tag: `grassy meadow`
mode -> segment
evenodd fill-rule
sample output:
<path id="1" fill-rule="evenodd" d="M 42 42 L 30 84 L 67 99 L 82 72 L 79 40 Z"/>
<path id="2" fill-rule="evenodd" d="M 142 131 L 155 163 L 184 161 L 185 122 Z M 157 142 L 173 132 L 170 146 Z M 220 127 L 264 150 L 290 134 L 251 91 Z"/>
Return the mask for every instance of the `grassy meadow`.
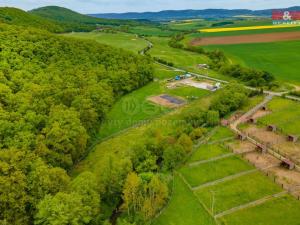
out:
<path id="1" fill-rule="evenodd" d="M 189 159 L 189 162 L 194 162 L 199 161 L 206 160 L 223 155 L 231 152 L 229 150 L 221 145 L 215 144 L 210 145 L 208 144 L 204 144 L 206 145 L 201 145 L 193 154 Z"/>
<path id="2" fill-rule="evenodd" d="M 167 42 L 171 39 L 167 38 L 152 37 L 148 39 L 155 45 L 149 52 L 151 56 L 162 59 L 166 61 L 174 63 L 174 66 L 191 72 L 194 72 L 213 77 L 226 80 L 230 80 L 231 79 L 227 76 L 222 75 L 215 71 L 211 70 L 206 70 L 197 68 L 197 64 L 209 64 L 210 60 L 207 56 L 200 54 L 175 48 L 170 47 Z"/>
<path id="3" fill-rule="evenodd" d="M 209 142 L 214 142 L 221 141 L 225 139 L 235 138 L 235 134 L 229 129 L 231 128 L 221 126 L 217 128 L 210 137 L 209 140 Z"/>
<path id="4" fill-rule="evenodd" d="M 223 182 L 216 185 L 203 188 L 196 191 L 197 196 L 202 199 L 206 206 L 209 207 L 212 205 L 212 192 L 214 195 L 215 201 L 214 210 L 214 214 L 217 214 L 235 207 L 244 204 L 260 199 L 266 196 L 276 194 L 282 191 L 280 187 L 269 179 L 266 179 L 265 175 L 261 174 L 260 172 L 256 172 L 228 181 Z"/>
<path id="5" fill-rule="evenodd" d="M 193 193 L 177 174 L 174 179 L 174 184 L 172 197 L 167 207 L 158 218 L 153 221 L 152 225 L 211 225 L 217 225 L 213 219 L 203 207 L 197 199 Z"/>
<path id="6" fill-rule="evenodd" d="M 95 32 L 92 32 L 88 33 L 72 33 L 64 34 L 64 36 L 68 37 L 84 39 L 93 40 L 98 42 L 102 44 L 110 45 L 111 46 L 120 48 L 131 51 L 136 53 L 143 49 L 148 45 L 146 41 L 142 39 L 137 37 L 135 34 L 130 34 L 121 32 L 113 33 Z"/>
<path id="7" fill-rule="evenodd" d="M 299 76 L 300 64 L 299 65 L 300 57 L 299 51 L 300 47 L 300 40 L 298 41 L 287 41 L 283 42 L 263 43 L 242 44 L 226 45 L 221 45 L 205 46 L 204 48 L 208 50 L 219 49 L 225 52 L 227 56 L 231 59 L 233 63 L 239 63 L 245 66 L 263 70 L 270 72 L 279 80 L 288 82 L 292 82 L 300 84 L 300 74 Z"/>
<path id="8" fill-rule="evenodd" d="M 229 176 L 242 172 L 253 169 L 253 167 L 238 157 L 236 156 L 232 156 L 224 159 L 214 161 L 206 163 L 191 167 L 182 167 L 179 171 L 185 178 L 192 187 L 194 187 L 223 178 Z"/>
<path id="9" fill-rule="evenodd" d="M 273 124 L 277 126 L 284 134 L 287 134 L 300 135 L 300 103 L 290 100 L 279 98 L 274 98 L 268 105 L 269 109 L 273 112 L 257 120 L 261 123 L 265 125 Z"/>
<path id="10" fill-rule="evenodd" d="M 293 197 L 287 195 L 287 196 L 269 201 L 265 203 L 245 210 L 239 211 L 221 218 L 219 222 L 222 225 L 265 225 L 267 220 L 267 225 L 299 225 L 300 216 L 299 212 L 300 210 L 300 206 L 299 202 Z"/>

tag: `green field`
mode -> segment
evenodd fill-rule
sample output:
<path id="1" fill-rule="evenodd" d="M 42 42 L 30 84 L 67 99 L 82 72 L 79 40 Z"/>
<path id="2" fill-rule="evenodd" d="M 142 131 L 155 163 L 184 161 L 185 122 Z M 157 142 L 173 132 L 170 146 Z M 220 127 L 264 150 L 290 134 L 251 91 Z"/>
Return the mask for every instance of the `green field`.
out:
<path id="1" fill-rule="evenodd" d="M 272 73 L 279 80 L 290 82 L 294 82 L 300 84 L 300 77 L 299 73 L 300 67 L 299 60 L 300 62 L 300 56 L 299 52 L 300 46 L 300 41 L 287 41 L 285 42 L 263 43 L 242 44 L 228 45 L 224 45 L 204 46 L 208 50 L 219 49 L 225 52 L 230 59 L 235 63 L 239 63 L 245 66 L 258 69 L 264 70 Z"/>
<path id="2" fill-rule="evenodd" d="M 166 208 L 158 218 L 154 220 L 153 225 L 215 225 L 216 223 L 212 218 L 205 210 L 195 197 L 193 193 L 183 181 L 178 177 L 180 176 L 175 176 L 173 194 L 168 206 Z"/>
<path id="3" fill-rule="evenodd" d="M 195 53 L 188 52 L 180 49 L 173 48 L 168 45 L 169 38 L 150 37 L 150 41 L 154 44 L 154 47 L 150 50 L 150 54 L 155 57 L 163 59 L 169 62 L 173 62 L 175 66 L 187 69 L 191 69 L 196 67 L 197 64 L 202 63 L 208 63 L 209 59 L 206 56 Z"/>
<path id="4" fill-rule="evenodd" d="M 210 145 L 206 144 L 207 145 L 201 145 L 193 154 L 190 158 L 189 161 L 190 162 L 200 161 L 205 160 L 223 155 L 231 152 L 229 150 L 222 146 L 217 144 Z"/>
<path id="5" fill-rule="evenodd" d="M 272 181 L 268 179 L 263 175 L 259 172 L 254 173 L 250 174 L 231 180 L 212 186 L 201 189 L 195 192 L 208 208 L 212 205 L 212 194 L 214 194 L 214 213 L 217 214 L 235 207 L 241 205 L 260 199 L 269 195 L 277 194 L 277 193 L 281 192 L 281 188 L 276 184 Z"/>
<path id="6" fill-rule="evenodd" d="M 258 122 L 267 125 L 273 124 L 277 126 L 284 134 L 287 134 L 300 135 L 300 103 L 290 100 L 280 98 L 276 98 L 271 101 L 268 105 L 269 109 L 273 112 L 259 119 Z"/>
<path id="7" fill-rule="evenodd" d="M 168 37 L 173 35 L 177 32 L 168 29 L 167 27 L 155 26 L 135 26 L 129 28 L 128 32 L 137 34 L 143 36 L 155 36 Z"/>
<path id="8" fill-rule="evenodd" d="M 232 175 L 245 171 L 253 169 L 253 167 L 236 156 L 232 156 L 227 158 L 191 167 L 184 167 L 180 169 L 180 173 L 184 176 L 188 183 L 193 187 L 194 187 L 213 181 Z"/>
<path id="9" fill-rule="evenodd" d="M 221 141 L 225 139 L 234 138 L 235 134 L 227 127 L 225 127 L 221 126 L 217 128 L 210 137 L 209 140 L 209 142 Z"/>
<path id="10" fill-rule="evenodd" d="M 188 71 L 193 72 L 199 73 L 204 75 L 208 75 L 216 78 L 228 80 L 231 79 L 227 77 L 220 74 L 215 71 L 211 70 L 205 70 L 196 68 L 198 64 L 202 64 L 203 63 L 208 64 L 210 61 L 207 56 L 192 52 L 170 47 L 168 43 L 170 39 L 166 38 L 152 37 L 148 39 L 154 44 L 154 46 L 149 52 L 151 56 L 165 60 L 168 62 L 170 62 L 174 63 L 174 66 Z"/>
<path id="11" fill-rule="evenodd" d="M 220 221 L 220 225 L 228 225 L 226 224 L 233 225 L 299 225 L 300 217 L 299 210 L 300 212 L 300 206 L 299 202 L 294 197 L 286 196 L 281 198 L 269 201 L 264 204 L 234 213 L 224 217 Z"/>
<path id="12" fill-rule="evenodd" d="M 88 33 L 73 33 L 65 34 L 64 36 L 68 37 L 77 38 L 83 39 L 94 40 L 102 44 L 110 45 L 111 46 L 125 49 L 136 53 L 143 49 L 148 45 L 146 41 L 140 38 L 133 34 L 124 33 L 120 32 L 116 33 L 93 32 L 92 32 Z"/>
<path id="13" fill-rule="evenodd" d="M 114 105 L 111 110 L 108 114 L 106 119 L 100 128 L 99 133 L 99 138 L 101 139 L 117 133 L 125 129 L 133 126 L 137 124 L 146 122 L 151 119 L 155 118 L 167 112 L 171 111 L 170 109 L 154 104 L 147 100 L 147 98 L 153 96 L 161 94 L 169 94 L 169 95 L 182 97 L 189 101 L 189 99 L 201 98 L 210 94 L 210 92 L 208 91 L 191 87 L 186 87 L 184 86 L 173 89 L 166 88 L 166 84 L 164 80 L 159 80 L 150 83 L 147 85 L 123 97 L 118 101 Z M 177 72 L 166 70 L 160 66 L 155 66 L 155 77 L 159 79 L 160 78 L 164 78 L 162 79 L 173 77 L 179 73 Z"/>

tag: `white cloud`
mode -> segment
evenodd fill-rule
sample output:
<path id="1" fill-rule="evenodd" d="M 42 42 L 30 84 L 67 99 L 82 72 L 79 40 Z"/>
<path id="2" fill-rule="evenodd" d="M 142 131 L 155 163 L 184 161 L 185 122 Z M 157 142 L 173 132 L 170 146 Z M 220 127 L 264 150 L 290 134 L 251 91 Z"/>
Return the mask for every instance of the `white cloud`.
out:
<path id="1" fill-rule="evenodd" d="M 299 0 L 246 0 L 188 0 L 0 0 L 0 6 L 11 6 L 21 8 L 27 10 L 43 6 L 52 5 L 62 6 L 83 13 L 92 13 L 115 12 L 120 12 L 137 11 L 141 12 L 146 11 L 158 11 L 168 9 L 194 9 L 217 8 L 227 8 L 231 9 L 236 8 L 259 9 L 274 8 L 279 8 L 300 5 Z"/>

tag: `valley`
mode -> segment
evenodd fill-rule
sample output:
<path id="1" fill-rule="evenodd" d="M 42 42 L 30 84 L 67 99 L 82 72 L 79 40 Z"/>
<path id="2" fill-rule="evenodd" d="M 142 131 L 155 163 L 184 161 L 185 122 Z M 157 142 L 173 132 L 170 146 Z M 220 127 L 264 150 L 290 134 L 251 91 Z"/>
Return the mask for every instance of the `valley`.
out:
<path id="1" fill-rule="evenodd" d="M 0 224 L 83 225 L 249 225 L 297 225 L 300 218 L 300 164 L 299 125 L 300 96 L 299 53 L 300 47 L 299 26 L 273 27 L 271 18 L 255 15 L 254 11 L 248 16 L 237 15 L 234 9 L 227 17 L 202 18 L 140 19 L 130 19 L 131 14 L 122 15 L 129 18 L 99 18 L 81 14 L 65 8 L 50 6 L 27 11 L 5 7 L 0 7 L 0 212 Z M 260 13 L 269 15 L 267 10 Z"/>

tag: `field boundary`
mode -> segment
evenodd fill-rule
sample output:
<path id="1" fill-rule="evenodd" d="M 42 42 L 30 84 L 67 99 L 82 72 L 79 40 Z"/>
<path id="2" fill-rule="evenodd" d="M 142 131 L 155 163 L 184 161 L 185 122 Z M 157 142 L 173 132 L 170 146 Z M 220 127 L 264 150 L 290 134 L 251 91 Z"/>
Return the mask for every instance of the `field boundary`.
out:
<path id="1" fill-rule="evenodd" d="M 176 171 L 176 174 L 177 172 L 181 180 L 186 184 L 193 195 L 199 203 L 204 209 L 212 218 L 215 222 L 217 225 L 218 223 L 215 217 L 211 211 L 202 201 L 195 193 L 192 187 L 191 186 L 186 180 L 181 173 L 180 173 Z"/>
<path id="2" fill-rule="evenodd" d="M 237 155 L 235 154 L 237 153 L 226 153 L 228 154 L 224 154 L 220 156 L 205 160 L 197 161 L 193 162 L 188 164 L 188 167 L 193 167 L 203 164 L 212 162 L 223 159 L 233 156 Z"/>

